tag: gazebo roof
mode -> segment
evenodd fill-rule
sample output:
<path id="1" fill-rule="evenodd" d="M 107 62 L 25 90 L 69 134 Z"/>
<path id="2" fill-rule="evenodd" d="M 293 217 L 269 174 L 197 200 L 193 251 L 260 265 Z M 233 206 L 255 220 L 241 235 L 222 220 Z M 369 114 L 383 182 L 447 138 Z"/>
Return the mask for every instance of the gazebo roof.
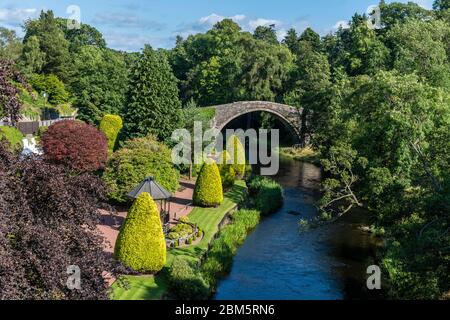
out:
<path id="1" fill-rule="evenodd" d="M 168 199 L 172 196 L 170 192 L 156 182 L 153 177 L 148 177 L 135 188 L 135 189 L 128 193 L 128 197 L 129 196 L 133 198 L 138 198 L 141 193 L 145 192 L 149 193 L 154 200 L 163 200 Z"/>

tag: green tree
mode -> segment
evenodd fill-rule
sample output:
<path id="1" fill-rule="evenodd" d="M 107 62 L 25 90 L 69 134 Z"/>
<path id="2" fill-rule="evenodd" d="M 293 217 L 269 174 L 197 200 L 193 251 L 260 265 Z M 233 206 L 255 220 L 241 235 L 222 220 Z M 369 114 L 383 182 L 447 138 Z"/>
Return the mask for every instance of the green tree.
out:
<path id="1" fill-rule="evenodd" d="M 89 45 L 97 47 L 102 49 L 106 49 L 106 42 L 101 33 L 95 28 L 87 24 L 81 23 L 79 28 L 73 28 L 71 29 L 67 28 L 67 19 L 57 18 L 57 20 L 59 27 L 64 33 L 65 38 L 69 43 L 69 50 L 72 52 L 77 51 L 80 47 Z"/>
<path id="2" fill-rule="evenodd" d="M 393 53 L 393 67 L 397 70 L 404 74 L 415 73 L 423 77 L 433 85 L 450 88 L 450 68 L 446 49 L 448 33 L 448 24 L 438 20 L 425 21 L 417 20 L 410 20 L 402 24 L 395 25 L 386 35 L 387 41 L 391 44 Z"/>
<path id="3" fill-rule="evenodd" d="M 48 102 L 54 105 L 58 105 L 66 103 L 69 101 L 69 94 L 65 87 L 64 83 L 59 80 L 57 76 L 52 74 L 48 75 L 43 75 L 35 74 L 30 78 L 30 83 L 37 92 L 41 94 L 46 93 L 48 98 Z"/>
<path id="4" fill-rule="evenodd" d="M 321 48 L 321 39 L 319 34 L 315 32 L 312 28 L 308 27 L 309 28 L 306 28 L 304 32 L 300 35 L 299 40 L 300 41 L 307 42 L 315 49 L 313 50 L 319 51 Z"/>
<path id="5" fill-rule="evenodd" d="M 69 77 L 68 70 L 70 62 L 69 47 L 69 42 L 66 40 L 52 11 L 43 12 L 42 10 L 39 19 L 25 21 L 25 33 L 24 42 L 26 46 L 30 38 L 34 36 L 38 38 L 41 51 L 45 54 L 44 62 L 42 68 L 42 72 L 49 74 L 54 74 L 64 81 L 68 81 Z"/>
<path id="6" fill-rule="evenodd" d="M 131 76 L 124 119 L 126 136 L 130 138 L 146 136 L 150 132 L 155 134 L 162 140 L 170 138 L 173 130 L 181 127 L 181 104 L 178 95 L 177 81 L 165 57 L 153 50 L 150 46 L 146 46 L 139 60 L 131 72 Z"/>
<path id="7" fill-rule="evenodd" d="M 136 200 L 130 210 L 118 236 L 115 247 L 115 257 L 125 265 L 136 271 L 158 273 L 164 266 L 166 262 L 166 245 L 161 222 L 159 211 L 154 201 L 148 193 L 142 193 Z"/>
<path id="8" fill-rule="evenodd" d="M 127 85 L 128 73 L 123 56 L 109 49 L 103 49 L 92 46 L 84 46 L 79 48 L 74 57 L 73 68 L 73 77 L 71 78 L 70 87 L 75 99 L 74 106 L 78 109 L 79 119 L 92 123 L 98 124 L 105 114 L 113 114 L 122 115 Z"/>
<path id="9" fill-rule="evenodd" d="M 35 36 L 31 36 L 25 43 L 22 51 L 21 60 L 23 64 L 23 68 L 28 74 L 37 73 L 41 73 L 43 66 L 44 66 L 46 54 L 41 51 L 39 38 Z"/>
<path id="10" fill-rule="evenodd" d="M 435 0 L 433 4 L 433 9 L 436 10 L 442 10 L 442 11 L 450 9 L 450 1 L 448 0 Z"/>
<path id="11" fill-rule="evenodd" d="M 296 54 L 298 51 L 298 42 L 299 40 L 298 35 L 295 29 L 294 28 L 290 28 L 287 32 L 286 36 L 285 37 L 282 42 L 284 44 L 288 47 L 293 54 Z"/>
<path id="12" fill-rule="evenodd" d="M 193 201 L 194 205 L 204 207 L 212 207 L 220 205 L 223 201 L 223 190 L 221 178 L 219 170 L 217 165 L 215 162 L 209 163 L 211 164 L 205 163 L 203 164 L 196 182 L 193 197 Z"/>
<path id="13" fill-rule="evenodd" d="M 270 26 L 258 26 L 255 30 L 253 35 L 255 39 L 264 41 L 270 44 L 271 44 L 275 45 L 279 43 L 277 37 L 274 24 Z"/>
<path id="14" fill-rule="evenodd" d="M 21 54 L 22 48 L 22 44 L 21 40 L 17 37 L 16 32 L 0 26 L 0 59 L 5 59 L 12 60 L 16 62 L 19 58 Z"/>

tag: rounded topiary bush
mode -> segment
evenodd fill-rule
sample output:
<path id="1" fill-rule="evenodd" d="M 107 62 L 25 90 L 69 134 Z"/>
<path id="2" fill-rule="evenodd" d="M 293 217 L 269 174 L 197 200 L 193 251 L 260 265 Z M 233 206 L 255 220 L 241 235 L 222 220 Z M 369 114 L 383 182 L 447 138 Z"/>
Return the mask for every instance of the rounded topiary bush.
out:
<path id="1" fill-rule="evenodd" d="M 230 160 L 228 160 L 227 164 L 232 164 L 237 177 L 241 179 L 245 175 L 246 167 L 246 163 L 245 150 L 241 142 L 237 136 L 233 135 L 228 139 L 227 146 L 227 150 L 230 156 Z"/>
<path id="2" fill-rule="evenodd" d="M 126 266 L 136 271 L 143 272 L 158 272 L 163 268 L 166 262 L 166 245 L 159 213 L 157 206 L 151 197 L 148 193 L 142 193 L 136 200 L 131 208 L 118 236 L 115 247 L 115 257 L 119 260 Z"/>
<path id="3" fill-rule="evenodd" d="M 123 122 L 121 116 L 106 114 L 102 119 L 100 123 L 99 128 L 105 135 L 107 139 L 108 143 L 108 148 L 109 154 L 112 154 L 114 150 L 116 144 L 117 138 L 123 126 Z"/>
<path id="4" fill-rule="evenodd" d="M 223 201 L 223 194 L 222 183 L 219 170 L 217 164 L 214 162 L 209 163 L 204 163 L 197 179 L 194 191 L 193 198 L 194 205 L 204 207 L 212 207 L 220 205 Z"/>
<path id="5" fill-rule="evenodd" d="M 104 168 L 107 160 L 107 141 L 104 135 L 96 128 L 80 121 L 64 120 L 51 125 L 42 136 L 41 142 L 45 157 L 47 161 L 57 164 L 61 164 L 73 170 L 83 172 L 90 172 Z"/>
<path id="6" fill-rule="evenodd" d="M 18 151 L 23 148 L 23 143 L 22 141 L 24 137 L 24 135 L 17 129 L 13 127 L 5 126 L 1 126 L 0 129 L 0 141 L 5 140 L 7 142 L 9 150 L 14 151 Z"/>
<path id="7" fill-rule="evenodd" d="M 131 140 L 125 143 L 124 147 L 113 154 L 107 164 L 103 177 L 103 179 L 108 186 L 110 191 L 108 195 L 110 200 L 121 203 L 128 201 L 127 193 L 129 192 L 148 176 L 153 176 L 158 183 L 171 192 L 175 192 L 179 186 L 179 173 L 175 168 L 172 162 L 170 149 L 166 146 L 158 141 L 152 136 Z"/>
<path id="8" fill-rule="evenodd" d="M 236 174 L 233 166 L 231 165 L 221 165 L 220 168 L 220 173 L 222 181 L 222 184 L 224 188 L 230 188 L 234 185 Z"/>

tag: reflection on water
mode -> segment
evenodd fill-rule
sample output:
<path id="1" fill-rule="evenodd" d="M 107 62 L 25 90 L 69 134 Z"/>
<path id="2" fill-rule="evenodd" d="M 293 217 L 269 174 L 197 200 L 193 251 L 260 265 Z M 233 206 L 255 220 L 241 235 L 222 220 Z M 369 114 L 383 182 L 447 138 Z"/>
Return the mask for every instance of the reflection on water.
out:
<path id="1" fill-rule="evenodd" d="M 369 235 L 356 228 L 364 220 L 364 212 L 357 212 L 339 223 L 323 227 L 303 234 L 299 233 L 298 223 L 301 218 L 310 218 L 317 214 L 314 204 L 319 197 L 320 169 L 313 165 L 283 158 L 280 170 L 276 180 L 282 184 L 285 190 L 285 206 L 278 212 L 263 219 L 257 228 L 247 239 L 235 257 L 233 267 L 229 276 L 220 282 L 215 298 L 219 300 L 253 300 L 257 299 L 284 300 L 291 299 L 295 300 L 314 299 L 326 300 L 343 299 L 376 298 L 380 295 L 365 289 L 367 267 L 372 264 L 377 242 Z"/>

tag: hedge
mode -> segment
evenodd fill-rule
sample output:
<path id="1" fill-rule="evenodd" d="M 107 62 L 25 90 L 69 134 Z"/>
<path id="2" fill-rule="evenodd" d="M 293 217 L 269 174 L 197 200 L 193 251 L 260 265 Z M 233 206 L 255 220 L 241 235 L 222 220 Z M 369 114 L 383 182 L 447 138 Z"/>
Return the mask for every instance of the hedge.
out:
<path id="1" fill-rule="evenodd" d="M 116 202 L 123 203 L 128 201 L 127 193 L 129 192 L 148 176 L 153 176 L 158 183 L 171 192 L 175 192 L 179 186 L 179 172 L 175 169 L 171 160 L 171 152 L 169 148 L 163 144 L 159 142 L 152 136 L 135 139 L 125 143 L 124 147 L 113 154 L 107 164 L 103 177 L 110 190 L 109 195 L 109 199 Z"/>
<path id="2" fill-rule="evenodd" d="M 99 128 L 105 135 L 108 141 L 108 150 L 110 155 L 112 154 L 116 145 L 117 138 L 123 126 L 123 122 L 121 116 L 106 114 L 102 119 L 100 123 Z"/>
<path id="3" fill-rule="evenodd" d="M 0 129 L 0 141 L 2 140 L 6 140 L 9 146 L 8 146 L 11 151 L 19 151 L 23 148 L 23 144 L 22 139 L 23 141 L 24 136 L 19 130 L 14 127 L 5 126 L 1 126 Z"/>
<path id="4" fill-rule="evenodd" d="M 264 177 L 257 177 L 248 182 L 249 194 L 255 198 L 255 208 L 260 211 L 262 215 L 267 215 L 275 212 L 279 210 L 282 206 L 284 201 L 283 190 L 280 184 L 271 179 Z"/>
<path id="5" fill-rule="evenodd" d="M 115 248 L 115 257 L 119 260 L 126 266 L 136 271 L 143 272 L 158 272 L 163 268 L 166 262 L 166 245 L 159 213 L 157 206 L 151 197 L 148 193 L 142 193 L 136 200 L 131 208 L 118 236 Z"/>
<path id="6" fill-rule="evenodd" d="M 173 263 L 169 270 L 168 280 L 168 288 L 171 299 L 182 300 L 204 300 L 208 298 L 209 294 L 209 288 L 198 269 L 190 265 L 190 263 L 184 259 L 178 257 Z"/>
<path id="7" fill-rule="evenodd" d="M 225 276 L 231 269 L 233 258 L 238 248 L 244 241 L 248 233 L 256 227 L 260 219 L 260 213 L 255 210 L 239 210 L 232 215 L 232 222 L 223 228 L 218 237 L 212 244 L 206 259 L 201 268 L 204 279 L 206 280 L 211 288 L 215 287 L 218 278 Z"/>
<path id="8" fill-rule="evenodd" d="M 215 162 L 209 163 L 204 163 L 197 179 L 194 191 L 193 197 L 193 201 L 194 205 L 202 207 L 212 207 L 220 205 L 223 201 L 223 191 L 221 178 L 219 170 L 217 165 Z"/>

